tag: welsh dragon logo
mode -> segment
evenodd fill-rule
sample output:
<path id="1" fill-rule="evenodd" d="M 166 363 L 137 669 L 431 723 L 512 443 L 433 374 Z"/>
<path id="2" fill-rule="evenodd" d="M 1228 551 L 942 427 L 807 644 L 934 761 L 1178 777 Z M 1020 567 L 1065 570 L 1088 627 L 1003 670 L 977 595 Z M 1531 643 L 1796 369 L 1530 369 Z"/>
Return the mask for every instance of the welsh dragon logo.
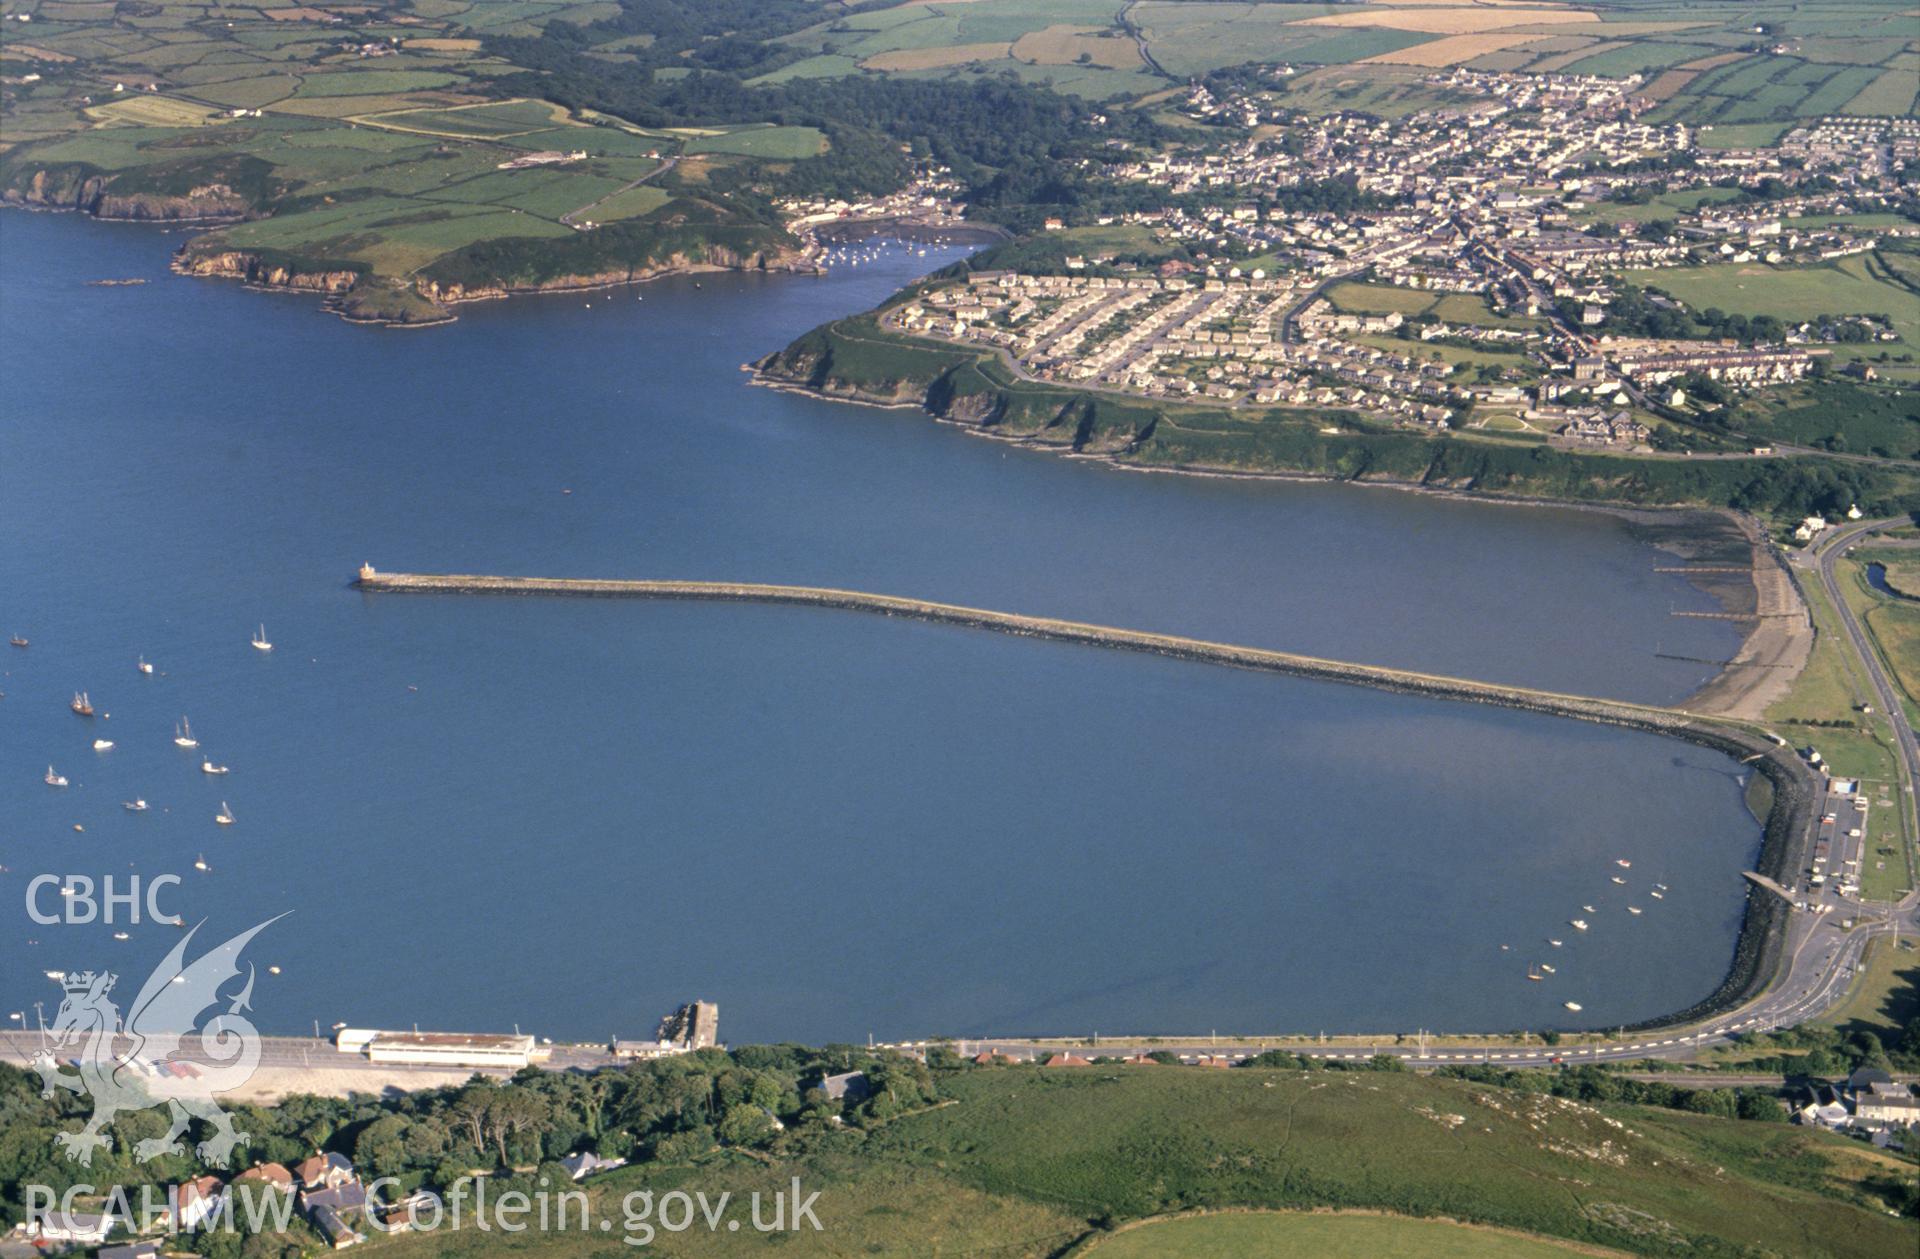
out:
<path id="1" fill-rule="evenodd" d="M 93 1097 L 94 1113 L 81 1131 L 57 1133 L 56 1142 L 71 1159 L 90 1166 L 95 1150 L 111 1148 L 112 1137 L 103 1130 L 120 1112 L 166 1106 L 173 1122 L 165 1136 L 136 1143 L 135 1154 L 142 1162 L 185 1150 L 179 1140 L 196 1117 L 215 1131 L 195 1149 L 210 1166 L 227 1167 L 234 1146 L 247 1139 L 214 1098 L 247 1083 L 261 1057 L 261 1035 L 243 1012 L 250 1010 L 255 972 L 248 963 L 244 987 L 228 998 L 220 990 L 241 974 L 239 955 L 251 939 L 279 917 L 260 924 L 188 962 L 185 957 L 200 924 L 187 932 L 146 980 L 122 1024 L 118 1008 L 110 998 L 118 977 L 110 972 L 67 973 L 60 981 L 66 994 L 33 1065 L 44 1081 L 43 1097 L 52 1097 L 56 1087 Z M 198 1056 L 192 1060 L 176 1058 L 190 1032 L 198 1043 Z M 77 1075 L 62 1072 L 55 1050 L 69 1051 Z M 224 1002 L 227 1008 L 200 1025 L 200 1014 Z M 132 1043 L 124 1053 L 115 1050 L 122 1037 Z"/>

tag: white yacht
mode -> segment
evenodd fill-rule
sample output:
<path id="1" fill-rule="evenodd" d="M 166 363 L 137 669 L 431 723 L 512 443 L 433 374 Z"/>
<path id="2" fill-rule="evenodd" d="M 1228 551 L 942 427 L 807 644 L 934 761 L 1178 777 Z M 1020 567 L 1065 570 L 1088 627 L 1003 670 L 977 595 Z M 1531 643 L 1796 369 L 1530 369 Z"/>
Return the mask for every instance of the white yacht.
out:
<path id="1" fill-rule="evenodd" d="M 269 651 L 273 650 L 273 644 L 266 637 L 263 623 L 261 623 L 251 641 L 251 645 L 256 649 L 263 651 Z"/>
<path id="2" fill-rule="evenodd" d="M 149 662 L 145 661 L 143 656 L 138 658 L 136 667 L 139 672 L 143 674 L 150 675 L 154 672 L 154 666 Z"/>
<path id="3" fill-rule="evenodd" d="M 1564 1002 L 1565 1008 L 1571 1011 L 1578 1012 L 1584 1009 L 1580 1004 L 1572 1001 Z"/>
<path id="4" fill-rule="evenodd" d="M 67 778 L 56 773 L 51 763 L 43 780 L 48 786 L 63 788 L 69 785 Z"/>
<path id="5" fill-rule="evenodd" d="M 223 775 L 229 773 L 229 768 L 223 765 L 216 765 L 208 759 L 203 759 L 201 769 L 203 773 L 210 775 Z"/>
<path id="6" fill-rule="evenodd" d="M 142 798 L 137 798 L 131 801 L 123 802 L 123 808 L 131 812 L 139 812 L 146 811 L 149 807 L 146 801 Z"/>
<path id="7" fill-rule="evenodd" d="M 115 745 L 113 741 L 105 739 L 95 739 L 92 745 L 93 749 L 97 751 L 104 751 L 112 749 Z"/>
<path id="8" fill-rule="evenodd" d="M 1575 919 L 1570 921 L 1570 925 L 1577 930 L 1584 931 L 1588 930 L 1588 925 L 1583 919 Z"/>
<path id="9" fill-rule="evenodd" d="M 234 819 L 230 807 L 226 802 L 222 801 L 220 812 L 216 814 L 215 821 L 221 825 L 233 825 Z"/>
<path id="10" fill-rule="evenodd" d="M 199 747 L 199 743 L 192 735 L 189 722 L 184 718 L 176 726 L 176 733 L 173 741 L 177 746 L 190 749 Z"/>

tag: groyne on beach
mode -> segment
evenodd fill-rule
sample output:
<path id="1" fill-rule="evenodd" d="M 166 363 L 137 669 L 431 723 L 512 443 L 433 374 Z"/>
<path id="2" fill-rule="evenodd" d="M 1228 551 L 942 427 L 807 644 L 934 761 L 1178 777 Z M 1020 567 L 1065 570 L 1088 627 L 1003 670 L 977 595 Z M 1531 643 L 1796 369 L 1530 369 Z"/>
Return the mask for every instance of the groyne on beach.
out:
<path id="1" fill-rule="evenodd" d="M 867 592 L 793 585 L 660 579 L 623 580 L 448 574 L 385 573 L 364 565 L 353 584 L 362 591 L 384 593 L 596 597 L 784 604 L 870 613 L 1328 681 L 1452 701 L 1487 704 L 1655 732 L 1715 749 L 1765 774 L 1775 788 L 1755 872 L 1785 882 L 1804 859 L 1811 838 L 1816 787 L 1812 772 L 1798 756 L 1753 727 L 1684 710 L 1335 660 L 1282 651 Z M 1711 1016 L 1757 996 L 1771 981 L 1783 958 L 1789 907 L 1775 895 L 1751 892 L 1732 968 L 1720 987 L 1703 1002 L 1647 1026 L 1663 1025 Z"/>

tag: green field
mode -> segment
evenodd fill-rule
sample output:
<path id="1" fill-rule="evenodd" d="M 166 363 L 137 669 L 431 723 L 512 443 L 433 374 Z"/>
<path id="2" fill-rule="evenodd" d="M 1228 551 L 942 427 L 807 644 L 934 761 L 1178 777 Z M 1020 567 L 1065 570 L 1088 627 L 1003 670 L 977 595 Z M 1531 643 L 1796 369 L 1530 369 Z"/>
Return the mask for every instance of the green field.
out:
<path id="1" fill-rule="evenodd" d="M 690 154 L 723 153 L 782 160 L 793 160 L 817 156 L 825 152 L 828 146 L 826 136 L 816 128 L 793 126 L 770 126 L 735 130 L 720 135 L 699 137 L 688 141 L 684 151 Z"/>
<path id="2" fill-rule="evenodd" d="M 1104 1259 L 1235 1259 L 1251 1255 L 1312 1257 L 1316 1259 L 1374 1259 L 1389 1255 L 1419 1256 L 1423 1259 L 1557 1259 L 1593 1253 L 1590 1249 L 1450 1222 L 1349 1214 L 1236 1213 L 1189 1217 L 1145 1224 L 1118 1233 L 1078 1252 Z"/>
<path id="3" fill-rule="evenodd" d="M 1609 1106 L 1402 1073 L 1104 1066 L 1066 1072 L 1018 1066 L 940 1075 L 941 1104 L 864 1129 L 787 1135 L 773 1154 L 657 1158 L 585 1181 L 594 1215 L 619 1220 L 622 1199 L 636 1191 L 765 1194 L 797 1177 L 817 1198 L 820 1227 L 785 1236 L 776 1252 L 792 1256 L 901 1255 L 1091 1256 L 1416 1255 L 1541 1259 L 1573 1253 L 1746 1254 L 1911 1259 L 1916 1225 L 1884 1215 L 1871 1184 L 1888 1173 L 1888 1160 L 1854 1142 L 1786 1125 Z M 482 1252 L 551 1259 L 583 1253 L 580 1235 L 527 1232 L 508 1239 L 445 1231 L 374 1241 L 392 1259 L 456 1259 Z M 701 1259 L 768 1254 L 769 1240 L 750 1231 L 692 1229 L 653 1239 L 668 1254 Z M 1235 1213 L 1109 1232 L 1105 1227 L 1177 1211 L 1225 1208 Z M 1327 1209 L 1437 1216 L 1476 1225 L 1365 1215 L 1243 1214 Z"/>
<path id="4" fill-rule="evenodd" d="M 1887 315 L 1901 338 L 1900 349 L 1910 353 L 1920 351 L 1920 292 L 1890 280 L 1871 255 L 1856 255 L 1818 266 L 1772 267 L 1757 263 L 1655 269 L 1627 272 L 1627 277 L 1636 283 L 1661 289 L 1697 310 L 1716 307 L 1724 311 L 1773 316 L 1796 323 L 1813 315 L 1867 313 Z M 1886 346 L 1835 346 L 1835 357 L 1844 359 L 1878 352 Z"/>

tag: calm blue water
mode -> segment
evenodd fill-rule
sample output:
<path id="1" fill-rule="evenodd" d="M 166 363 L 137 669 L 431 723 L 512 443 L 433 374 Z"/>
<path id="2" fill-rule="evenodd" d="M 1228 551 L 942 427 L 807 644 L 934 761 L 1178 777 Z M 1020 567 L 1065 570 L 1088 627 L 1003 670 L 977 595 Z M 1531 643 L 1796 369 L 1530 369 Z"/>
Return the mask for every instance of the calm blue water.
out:
<path id="1" fill-rule="evenodd" d="M 1574 998 L 1594 1023 L 1624 1022 L 1688 1004 L 1716 986 L 1728 962 L 1756 833 L 1731 762 L 1668 740 L 1517 714 L 841 613 L 739 606 L 360 596 L 345 585 L 361 560 L 400 570 L 753 579 L 856 587 L 1652 701 L 1681 697 L 1711 670 L 1664 655 L 1724 658 L 1736 643 L 1726 623 L 1668 616 L 1712 606 L 1605 515 L 1451 502 L 1382 490 L 1141 476 L 985 443 L 922 418 L 750 388 L 739 364 L 955 255 L 888 257 L 823 279 L 724 277 L 467 309 L 453 328 L 399 333 L 350 328 L 310 302 L 167 276 L 168 235 L 57 216 L 0 217 L 0 629 L 33 639 L 0 666 L 0 1010 L 58 996 L 41 971 L 114 965 L 139 979 L 174 939 L 166 927 L 34 927 L 23 886 L 37 872 L 184 874 L 183 910 L 232 931 L 292 908 L 256 945 L 262 1026 L 371 1025 L 533 1030 L 553 1037 L 639 1035 L 679 1000 L 716 999 L 732 1041 L 1059 1032 L 1547 1027 Z M 210 779 L 169 738 L 182 714 L 230 776 Z M 64 704 L 83 686 L 105 716 L 83 723 Z M 50 758 L 74 785 L 58 792 L 39 783 Z M 278 648 L 266 656 L 246 645 L 261 620 Z M 96 289 L 85 280 L 132 275 L 148 286 Z M 1523 979 L 1535 959 L 1560 968 L 1547 985 Z"/>

